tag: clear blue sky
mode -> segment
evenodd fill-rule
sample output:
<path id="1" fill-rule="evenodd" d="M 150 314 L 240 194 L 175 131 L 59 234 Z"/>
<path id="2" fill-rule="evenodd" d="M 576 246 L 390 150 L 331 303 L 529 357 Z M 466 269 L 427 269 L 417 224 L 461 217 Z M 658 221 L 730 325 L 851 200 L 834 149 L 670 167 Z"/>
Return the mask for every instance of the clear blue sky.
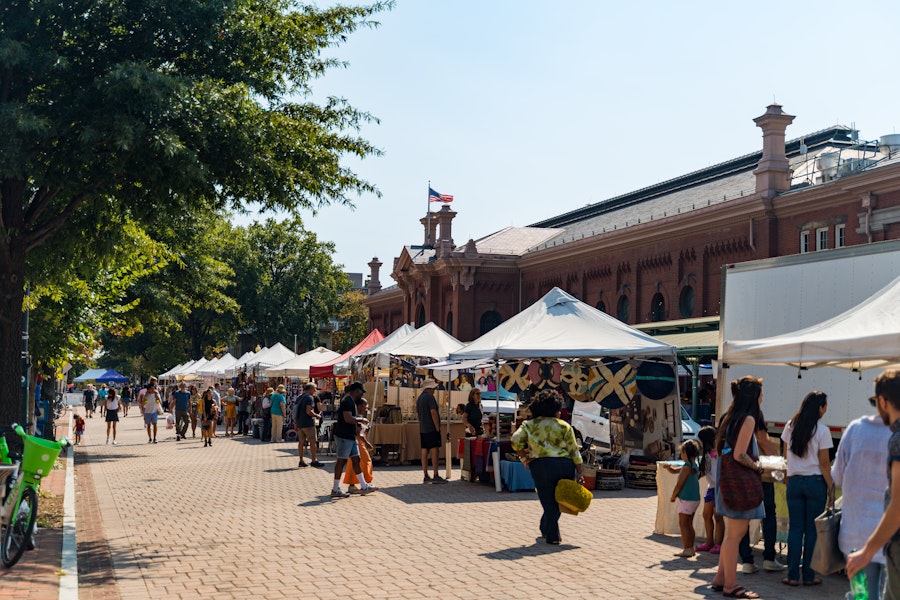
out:
<path id="1" fill-rule="evenodd" d="M 378 187 L 384 196 L 359 198 L 356 211 L 334 206 L 304 217 L 308 228 L 337 245 L 336 260 L 349 271 L 368 273 L 367 262 L 375 255 L 383 261 L 382 285 L 394 283 L 387 275 L 403 244 L 421 244 L 428 179 L 438 192 L 455 195 L 454 241 L 459 245 L 510 225 L 520 226 L 761 149 L 761 134 L 752 121 L 774 99 L 797 118 L 787 132 L 790 139 L 837 124 L 856 125 L 863 140 L 894 132 L 900 122 L 900 84 L 896 76 L 900 2 L 635 2 L 496 0 L 398 0 L 394 10 L 380 15 L 381 27 L 357 32 L 331 55 L 351 62 L 347 69 L 332 71 L 314 84 L 316 95 L 337 95 L 381 119 L 362 133 L 385 153 L 383 157 L 346 163 Z"/>

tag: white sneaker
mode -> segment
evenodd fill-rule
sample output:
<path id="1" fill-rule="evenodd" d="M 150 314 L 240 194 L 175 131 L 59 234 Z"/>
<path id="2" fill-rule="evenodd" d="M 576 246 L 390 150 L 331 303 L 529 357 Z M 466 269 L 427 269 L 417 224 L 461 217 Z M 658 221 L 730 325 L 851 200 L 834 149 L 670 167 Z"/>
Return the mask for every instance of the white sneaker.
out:
<path id="1" fill-rule="evenodd" d="M 108 445 L 110 444 L 110 440 L 108 437 L 106 440 L 106 444 Z"/>
<path id="2" fill-rule="evenodd" d="M 113 440 L 112 445 L 117 445 L 117 441 Z"/>
<path id="3" fill-rule="evenodd" d="M 785 564 L 780 563 L 777 559 L 770 561 L 767 560 L 763 562 L 763 566 L 764 570 L 772 572 L 777 571 L 781 571 L 787 568 Z"/>
<path id="4" fill-rule="evenodd" d="M 759 568 L 753 563 L 743 563 L 742 568 L 742 573 L 747 574 L 753 574 L 758 572 Z"/>

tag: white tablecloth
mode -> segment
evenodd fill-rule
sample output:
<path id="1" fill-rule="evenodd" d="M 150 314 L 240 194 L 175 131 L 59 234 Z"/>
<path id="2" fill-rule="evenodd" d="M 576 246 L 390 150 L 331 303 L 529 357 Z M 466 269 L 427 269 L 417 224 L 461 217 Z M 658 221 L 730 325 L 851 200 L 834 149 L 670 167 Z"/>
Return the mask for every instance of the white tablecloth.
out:
<path id="1" fill-rule="evenodd" d="M 670 502 L 671 495 L 677 483 L 679 475 L 672 473 L 666 469 L 666 463 L 674 466 L 675 462 L 657 462 L 657 472 L 656 476 L 658 500 L 654 533 L 666 535 L 680 535 L 677 511 L 677 502 Z M 703 501 L 694 516 L 694 525 L 697 541 L 705 540 L 706 532 L 702 516 L 703 510 Z M 761 539 L 761 520 L 753 520 L 750 524 L 750 532 L 751 544 L 755 544 Z M 708 484 L 706 478 L 700 478 L 701 500 L 705 495 Z"/>
<path id="2" fill-rule="evenodd" d="M 677 512 L 677 502 L 670 502 L 671 495 L 677 483 L 679 475 L 672 473 L 666 468 L 666 464 L 676 464 L 671 462 L 666 463 L 661 461 L 657 463 L 657 471 L 656 476 L 658 500 L 655 529 L 655 533 L 667 535 L 680 535 L 680 530 Z M 703 507 L 702 497 L 703 499 L 707 486 L 706 477 L 700 479 L 701 497 L 701 503 L 694 517 L 694 526 L 697 537 L 705 539 L 705 528 L 702 515 Z"/>

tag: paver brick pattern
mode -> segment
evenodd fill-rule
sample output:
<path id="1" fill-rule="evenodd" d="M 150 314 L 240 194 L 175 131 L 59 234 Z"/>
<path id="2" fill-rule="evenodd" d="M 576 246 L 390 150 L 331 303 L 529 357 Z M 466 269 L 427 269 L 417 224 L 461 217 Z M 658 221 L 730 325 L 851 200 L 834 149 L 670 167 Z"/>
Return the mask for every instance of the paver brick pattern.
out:
<path id="1" fill-rule="evenodd" d="M 121 420 L 118 445 L 105 445 L 105 423 L 89 419 L 84 445 L 79 447 L 89 465 L 120 596 L 124 599 L 248 598 L 374 599 L 473 598 L 508 599 L 534 598 L 651 599 L 723 597 L 709 589 L 718 558 L 704 553 L 690 560 L 671 556 L 680 548 L 680 538 L 653 534 L 656 493 L 638 490 L 597 492 L 590 510 L 576 517 L 563 515 L 561 546 L 548 546 L 537 541 L 540 507 L 533 493 L 496 493 L 492 487 L 454 479 L 448 486 L 423 485 L 421 467 L 376 467 L 377 494 L 330 500 L 334 457 L 324 456 L 325 469 L 298 469 L 295 443 L 262 443 L 249 437 L 224 438 L 221 430 L 212 447 L 204 448 L 200 438 L 177 441 L 161 419 L 157 444 L 148 444 L 140 413 Z M 833 576 L 815 588 L 789 588 L 779 583 L 783 573 L 738 575 L 742 584 L 768 598 L 842 598 L 848 587 L 845 577 Z"/>

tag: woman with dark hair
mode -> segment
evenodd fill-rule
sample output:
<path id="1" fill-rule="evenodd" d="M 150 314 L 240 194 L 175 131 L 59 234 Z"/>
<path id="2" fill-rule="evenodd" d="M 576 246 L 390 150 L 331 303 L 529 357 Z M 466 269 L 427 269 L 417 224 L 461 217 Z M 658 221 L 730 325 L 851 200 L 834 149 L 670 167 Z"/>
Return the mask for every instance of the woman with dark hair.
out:
<path id="1" fill-rule="evenodd" d="M 716 450 L 720 458 L 717 465 L 715 508 L 717 513 L 725 518 L 725 537 L 721 545 L 718 568 L 712 583 L 713 590 L 722 591 L 727 598 L 759 598 L 759 595 L 742 587 L 737 580 L 738 547 L 741 539 L 747 531 L 750 519 L 762 519 L 765 514 L 762 501 L 756 508 L 741 511 L 728 508 L 723 501 L 721 489 L 729 476 L 727 471 L 721 471 L 722 457 L 731 453 L 735 462 L 762 475 L 763 470 L 758 461 L 758 453 L 755 436 L 757 424 L 761 419 L 760 406 L 762 399 L 762 379 L 750 376 L 746 376 L 731 382 L 732 401 L 721 422 L 716 437 Z"/>
<path id="2" fill-rule="evenodd" d="M 560 480 L 575 478 L 579 483 L 583 483 L 580 451 L 572 426 L 558 418 L 561 410 L 561 400 L 555 392 L 547 390 L 540 393 L 530 406 L 532 419 L 525 421 L 511 438 L 512 446 L 526 467 L 530 469 L 543 511 L 540 523 L 540 530 L 545 543 L 557 545 L 561 542 L 559 527 L 560 509 L 555 497 L 556 486 Z"/>
<path id="3" fill-rule="evenodd" d="M 788 572 L 782 583 L 792 586 L 799 586 L 801 573 L 803 584 L 808 586 L 821 584 L 810 565 L 817 536 L 814 519 L 824 511 L 826 503 L 833 502 L 834 489 L 831 474 L 829 451 L 834 445 L 829 431 L 820 421 L 827 409 L 827 396 L 823 392 L 813 391 L 803 399 L 800 409 L 787 424 L 781 437 L 784 442 L 787 461 L 787 502 L 789 514 L 788 553 Z"/>
<path id="4" fill-rule="evenodd" d="M 201 400 L 197 386 L 192 384 L 189 388 L 190 398 L 190 424 L 192 432 L 192 437 L 196 438 L 196 429 L 198 421 L 198 416 L 202 414 L 202 410 Z"/>
<path id="5" fill-rule="evenodd" d="M 201 432 L 205 447 L 211 446 L 214 432 L 218 415 L 218 406 L 215 401 L 213 393 L 213 389 L 210 385 L 203 393 L 201 400 L 202 409 L 201 412 Z"/>
<path id="6" fill-rule="evenodd" d="M 477 388 L 472 388 L 469 392 L 468 397 L 468 401 L 464 408 L 467 430 L 476 436 L 480 436 L 484 434 L 483 421 L 483 412 L 481 406 L 481 391 Z"/>

